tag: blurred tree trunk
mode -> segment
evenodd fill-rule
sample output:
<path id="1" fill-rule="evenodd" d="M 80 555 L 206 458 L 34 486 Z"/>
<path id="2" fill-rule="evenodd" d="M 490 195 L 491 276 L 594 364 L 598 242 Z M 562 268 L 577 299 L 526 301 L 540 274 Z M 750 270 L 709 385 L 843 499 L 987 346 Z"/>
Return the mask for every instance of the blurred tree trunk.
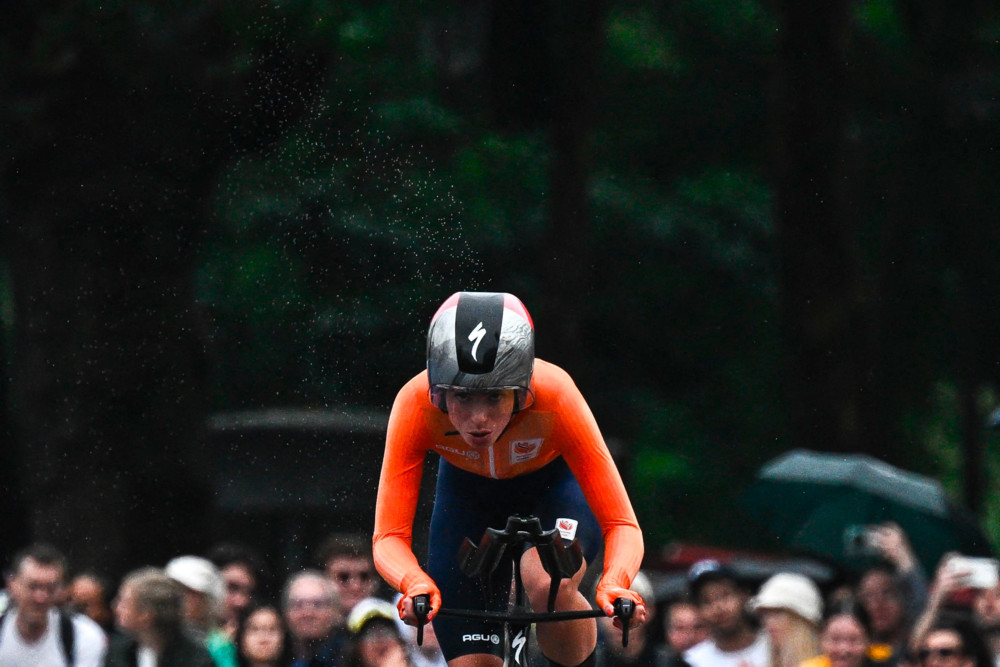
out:
<path id="1" fill-rule="evenodd" d="M 486 14 L 484 70 L 487 78 L 492 122 L 496 127 L 511 131 L 545 130 L 550 146 L 549 187 L 547 202 L 548 222 L 540 245 L 528 270 L 537 271 L 540 281 L 538 304 L 528 304 L 545 335 L 540 338 L 538 355 L 585 373 L 582 332 L 588 299 L 592 261 L 588 196 L 588 139 L 594 123 L 596 74 L 607 7 L 606 0 L 579 0 L 569 3 L 529 0 L 466 5 L 463 16 L 469 24 L 461 33 L 466 48 L 451 46 L 450 53 L 477 53 L 477 18 Z"/>
<path id="2" fill-rule="evenodd" d="M 17 438 L 23 464 L 28 526 L 32 539 L 52 542 L 66 549 L 74 566 L 99 567 L 119 574 L 124 567 L 161 561 L 163 555 L 193 549 L 205 537 L 201 529 L 208 510 L 208 468 L 198 438 L 206 407 L 203 362 L 191 291 L 195 225 L 177 222 L 197 218 L 176 201 L 186 193 L 171 192 L 171 212 L 154 210 L 147 193 L 130 192 L 127 175 L 114 164 L 95 162 L 83 169 L 79 159 L 85 148 L 68 140 L 56 154 L 22 157 L 17 163 L 19 177 L 11 182 L 15 245 L 14 278 L 18 324 L 14 381 Z M 78 192 L 102 193 L 91 200 Z M 121 213 L 105 208 L 112 202 Z"/>
<path id="3" fill-rule="evenodd" d="M 195 251 L 207 217 L 203 202 L 210 186 L 215 148 L 223 139 L 212 134 L 214 108 L 205 95 L 189 45 L 211 42 L 195 33 L 211 23 L 199 9 L 164 26 L 163 40 L 147 40 L 129 21 L 128 9 L 91 16 L 76 4 L 26 5 L 4 28 L 11 104 L 5 113 L 5 125 L 11 129 L 11 159 L 4 165 L 3 186 L 9 195 L 6 237 L 10 248 L 16 324 L 11 392 L 16 449 L 21 463 L 25 519 L 30 539 L 49 541 L 66 550 L 74 567 L 95 567 L 114 574 L 137 564 L 163 562 L 164 558 L 200 545 L 209 504 L 208 471 L 199 437 L 207 404 L 203 345 L 192 292 Z"/>
<path id="4" fill-rule="evenodd" d="M 236 151 L 267 146 L 287 120 L 307 109 L 325 62 L 297 43 L 295 52 L 279 30 L 251 53 L 240 52 L 242 35 L 223 37 L 219 3 L 180 3 L 159 15 L 155 40 L 147 35 L 147 15 L 128 4 L 108 7 L 68 3 L 24 4 L 0 32 L 11 58 L 5 62 L 13 103 L 5 111 L 5 124 L 12 129 L 11 159 L 4 165 L 3 186 L 10 193 L 7 238 L 11 246 L 16 322 L 11 403 L 17 406 L 13 422 L 22 469 L 28 528 L 32 539 L 52 541 L 66 549 L 75 567 L 99 567 L 113 574 L 140 564 L 160 563 L 179 553 L 205 549 L 211 500 L 211 468 L 201 432 L 210 404 L 206 342 L 193 290 L 197 254 L 211 214 L 208 208 L 220 165 Z M 239 25 L 273 24 L 265 17 L 251 14 L 235 20 Z M 281 100 L 276 113 L 254 113 Z"/>
<path id="5" fill-rule="evenodd" d="M 863 307 L 856 231 L 852 213 L 845 206 L 845 122 L 846 54 L 849 18 L 847 0 L 780 2 L 781 23 L 775 120 L 777 144 L 776 168 L 778 233 L 787 383 L 794 446 L 842 452 L 866 449 L 861 399 L 866 385 L 866 328 Z"/>
<path id="6" fill-rule="evenodd" d="M 9 400 L 10 368 L 7 354 L 8 348 L 7 331 L 10 323 L 0 319 L 0 368 L 2 372 L 0 379 L 0 472 L 0 533 L 4 538 L 0 543 L 0 563 L 8 563 L 16 551 L 27 539 L 26 524 L 23 509 L 20 462 L 15 452 L 13 430 L 11 426 L 12 412 Z"/>
<path id="7" fill-rule="evenodd" d="M 591 280 L 593 262 L 589 197 L 589 140 L 594 121 L 596 74 L 603 38 L 603 26 L 607 9 L 605 0 L 580 0 L 567 6 L 561 4 L 551 9 L 553 27 L 551 44 L 552 84 L 549 94 L 550 104 L 549 132 L 552 156 L 548 205 L 549 224 L 542 248 L 540 274 L 542 280 L 547 356 L 571 368 L 580 379 L 585 378 L 588 365 L 584 357 L 583 327 L 586 321 L 588 299 L 593 287 Z"/>
<path id="8" fill-rule="evenodd" d="M 997 4 L 980 0 L 956 0 L 947 4 L 928 0 L 908 0 L 899 4 L 903 23 L 913 47 L 912 134 L 911 146 L 900 160 L 920 165 L 908 179 L 913 195 L 896 224 L 900 234 L 913 234 L 914 219 L 921 220 L 921 237 L 933 234 L 937 241 L 936 285 L 943 302 L 941 327 L 950 333 L 935 338 L 946 362 L 945 372 L 956 389 L 955 409 L 960 429 L 964 504 L 975 512 L 982 512 L 987 485 L 984 446 L 985 413 L 979 402 L 982 388 L 990 382 L 996 352 L 997 290 L 985 287 L 996 283 L 997 212 L 996 173 L 1000 160 L 996 148 L 1000 136 L 994 79 L 997 65 L 995 42 L 982 34 L 983 26 L 996 24 Z M 926 272 L 927 268 L 914 262 L 913 273 Z"/>

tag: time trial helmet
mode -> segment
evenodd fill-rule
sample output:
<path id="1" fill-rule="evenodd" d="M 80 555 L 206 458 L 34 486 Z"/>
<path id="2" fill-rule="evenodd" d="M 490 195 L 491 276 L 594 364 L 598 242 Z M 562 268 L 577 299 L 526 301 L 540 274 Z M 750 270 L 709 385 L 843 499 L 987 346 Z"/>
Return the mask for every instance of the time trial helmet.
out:
<path id="1" fill-rule="evenodd" d="M 463 389 L 477 391 L 508 389 L 515 391 L 515 411 L 529 407 L 534 400 L 530 385 L 534 359 L 534 330 L 532 318 L 521 301 L 510 293 L 458 292 L 449 297 L 439 308 L 432 319 L 428 332 L 427 364 L 431 403 L 447 413 L 445 392 L 450 389 Z"/>

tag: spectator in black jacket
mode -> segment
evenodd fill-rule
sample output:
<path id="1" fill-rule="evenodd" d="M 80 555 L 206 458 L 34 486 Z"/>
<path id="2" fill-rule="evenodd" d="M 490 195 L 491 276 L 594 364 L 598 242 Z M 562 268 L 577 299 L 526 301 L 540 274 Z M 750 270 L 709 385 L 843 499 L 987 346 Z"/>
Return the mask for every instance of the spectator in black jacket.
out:
<path id="1" fill-rule="evenodd" d="M 183 631 L 183 596 L 180 586 L 162 571 L 154 568 L 145 568 L 131 572 L 123 579 L 114 607 L 117 624 L 125 635 L 114 642 L 109 650 L 105 667 L 134 667 L 145 664 L 154 664 L 158 667 L 214 667 L 214 662 L 204 647 L 187 638 Z"/>

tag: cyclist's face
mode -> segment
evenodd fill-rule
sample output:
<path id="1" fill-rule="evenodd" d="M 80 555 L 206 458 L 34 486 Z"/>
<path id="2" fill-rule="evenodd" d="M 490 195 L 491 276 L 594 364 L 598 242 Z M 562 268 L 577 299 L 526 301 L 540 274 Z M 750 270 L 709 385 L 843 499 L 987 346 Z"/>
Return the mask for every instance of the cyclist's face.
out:
<path id="1" fill-rule="evenodd" d="M 512 418 L 515 398 L 513 390 L 494 390 L 479 392 L 473 392 L 457 390 L 448 390 L 446 397 L 449 418 L 452 424 L 466 443 L 473 446 L 489 446 L 495 443 Z"/>

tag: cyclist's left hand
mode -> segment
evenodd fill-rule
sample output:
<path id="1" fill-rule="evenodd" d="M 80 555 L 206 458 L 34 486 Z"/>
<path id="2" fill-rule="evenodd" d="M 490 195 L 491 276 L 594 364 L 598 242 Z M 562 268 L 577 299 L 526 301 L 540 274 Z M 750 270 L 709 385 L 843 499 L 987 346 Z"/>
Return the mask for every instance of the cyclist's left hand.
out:
<path id="1" fill-rule="evenodd" d="M 645 622 L 647 614 L 645 605 L 640 595 L 632 590 L 614 586 L 606 586 L 602 585 L 597 586 L 596 601 L 600 609 L 608 616 L 615 616 L 614 601 L 618 598 L 624 598 L 631 599 L 635 604 L 635 611 L 632 617 L 630 627 L 634 628 Z M 613 623 L 616 628 L 621 628 L 621 619 L 615 618 Z"/>

